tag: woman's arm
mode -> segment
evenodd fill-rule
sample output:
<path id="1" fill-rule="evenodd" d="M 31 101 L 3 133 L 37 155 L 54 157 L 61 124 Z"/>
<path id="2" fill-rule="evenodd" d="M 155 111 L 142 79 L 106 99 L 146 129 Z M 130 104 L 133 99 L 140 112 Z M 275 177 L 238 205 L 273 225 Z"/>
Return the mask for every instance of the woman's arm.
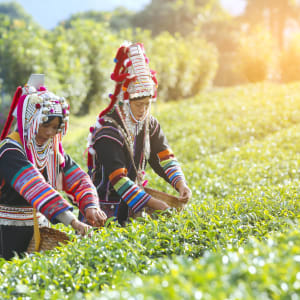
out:
<path id="1" fill-rule="evenodd" d="M 128 171 L 126 166 L 129 158 L 125 154 L 124 145 L 121 137 L 116 135 L 114 131 L 110 132 L 107 128 L 103 131 L 103 135 L 99 135 L 94 147 L 101 164 L 103 165 L 106 175 L 114 189 L 120 197 L 135 214 L 146 205 L 156 209 L 160 209 L 162 210 L 166 208 L 162 201 L 154 199 L 134 182 L 128 177 Z"/>
<path id="2" fill-rule="evenodd" d="M 70 156 L 65 155 L 65 166 L 63 170 L 63 189 L 67 194 L 78 206 L 81 212 L 86 218 L 91 225 L 99 227 L 99 226 L 103 226 L 106 220 L 106 216 L 104 212 L 100 209 L 98 197 L 97 192 L 89 176 L 72 160 Z"/>
<path id="3" fill-rule="evenodd" d="M 12 185 L 10 186 L 33 207 L 34 207 L 43 214 L 54 224 L 58 222 L 56 216 L 65 211 L 72 210 L 73 208 L 52 186 L 47 183 L 42 175 L 32 163 L 30 163 L 20 145 L 13 141 L 5 140 L 1 143 L 0 152 L 0 177 L 5 180 L 6 183 Z"/>
<path id="4" fill-rule="evenodd" d="M 47 183 L 41 173 L 28 161 L 22 148 L 18 143 L 8 140 L 3 140 L 0 145 L 0 176 L 6 183 L 11 185 L 13 189 L 15 189 L 21 197 L 43 214 L 54 224 L 60 222 L 67 226 L 70 225 L 80 233 L 85 233 L 89 227 L 88 225 L 81 223 L 74 223 L 75 216 L 71 211 L 73 208 L 54 188 Z"/>
<path id="5" fill-rule="evenodd" d="M 149 163 L 153 169 L 158 175 L 162 177 L 176 189 L 180 192 L 178 188 L 182 186 L 185 182 L 185 178 L 180 166 L 174 154 L 170 148 L 168 144 L 167 140 L 157 120 L 153 117 L 151 117 L 150 128 L 150 138 L 151 152 L 149 160 Z M 180 181 L 180 184 L 177 186 Z"/>
<path id="6" fill-rule="evenodd" d="M 191 198 L 192 194 L 191 190 L 189 188 L 184 180 L 181 180 L 177 182 L 175 187 L 177 191 L 178 191 L 180 195 L 179 200 L 186 203 Z"/>

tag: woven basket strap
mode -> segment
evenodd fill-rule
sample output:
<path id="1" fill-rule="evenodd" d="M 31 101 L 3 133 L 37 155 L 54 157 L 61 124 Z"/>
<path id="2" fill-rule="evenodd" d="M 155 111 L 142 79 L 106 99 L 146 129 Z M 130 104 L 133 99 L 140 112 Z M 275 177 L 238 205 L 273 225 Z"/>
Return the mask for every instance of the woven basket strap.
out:
<path id="1" fill-rule="evenodd" d="M 38 220 L 36 210 L 36 208 L 33 208 L 34 227 L 34 233 L 35 247 L 35 251 L 39 251 L 40 245 L 40 233 Z"/>

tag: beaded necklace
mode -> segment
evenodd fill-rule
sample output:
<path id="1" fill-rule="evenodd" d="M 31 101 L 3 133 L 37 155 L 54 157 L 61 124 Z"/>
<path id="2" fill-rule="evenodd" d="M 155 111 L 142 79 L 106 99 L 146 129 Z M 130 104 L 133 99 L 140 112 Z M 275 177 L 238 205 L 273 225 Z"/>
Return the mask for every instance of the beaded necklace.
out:
<path id="1" fill-rule="evenodd" d="M 39 171 L 43 170 L 48 161 L 50 157 L 51 152 L 53 152 L 52 149 L 53 143 L 52 139 L 50 140 L 45 144 L 41 146 L 37 145 L 35 139 L 33 139 L 32 144 L 33 147 L 31 148 L 34 159 L 34 161 Z"/>

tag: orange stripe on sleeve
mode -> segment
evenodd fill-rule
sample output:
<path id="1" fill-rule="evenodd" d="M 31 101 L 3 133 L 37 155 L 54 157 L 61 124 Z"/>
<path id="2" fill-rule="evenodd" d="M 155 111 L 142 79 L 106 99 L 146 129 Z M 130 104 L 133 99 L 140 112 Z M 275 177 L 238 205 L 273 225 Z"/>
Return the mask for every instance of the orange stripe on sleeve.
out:
<path id="1" fill-rule="evenodd" d="M 128 175 L 127 174 L 127 169 L 125 168 L 120 168 L 112 172 L 109 176 L 109 180 L 112 181 L 113 179 L 114 178 L 119 175 L 122 174 Z"/>
<path id="2" fill-rule="evenodd" d="M 20 194 L 22 194 L 24 189 L 26 189 L 26 187 L 32 183 L 32 182 L 36 180 L 37 177 L 38 179 L 38 176 L 36 176 L 32 178 L 25 184 L 23 186 L 20 190 Z"/>
<path id="3" fill-rule="evenodd" d="M 170 150 L 168 149 L 167 149 L 163 151 L 158 153 L 159 154 L 157 154 L 160 160 L 165 157 L 170 155 L 174 153 Z"/>

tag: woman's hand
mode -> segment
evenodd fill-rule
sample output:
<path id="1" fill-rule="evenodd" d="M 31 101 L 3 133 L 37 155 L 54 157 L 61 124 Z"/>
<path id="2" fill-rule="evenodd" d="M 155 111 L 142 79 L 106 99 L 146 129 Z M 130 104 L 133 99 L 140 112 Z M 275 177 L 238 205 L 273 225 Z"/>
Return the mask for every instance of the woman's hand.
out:
<path id="1" fill-rule="evenodd" d="M 177 189 L 180 195 L 179 197 L 179 201 L 181 201 L 187 203 L 190 198 L 191 198 L 192 194 L 191 190 L 189 188 L 183 180 L 179 180 L 176 185 L 176 189 Z"/>
<path id="2" fill-rule="evenodd" d="M 159 210 L 163 211 L 169 208 L 170 208 L 166 203 L 153 197 L 151 197 L 149 201 L 148 201 L 146 206 L 147 206 L 155 210 Z"/>
<path id="3" fill-rule="evenodd" d="M 88 225 L 83 223 L 76 219 L 73 219 L 71 223 L 72 228 L 78 233 L 83 236 L 87 233 L 90 228 L 92 228 L 92 227 Z"/>
<path id="4" fill-rule="evenodd" d="M 87 208 L 85 214 L 86 220 L 87 218 L 88 223 L 95 227 L 97 227 L 104 226 L 106 219 L 107 221 L 107 217 L 106 215 L 101 209 L 97 208 Z"/>

